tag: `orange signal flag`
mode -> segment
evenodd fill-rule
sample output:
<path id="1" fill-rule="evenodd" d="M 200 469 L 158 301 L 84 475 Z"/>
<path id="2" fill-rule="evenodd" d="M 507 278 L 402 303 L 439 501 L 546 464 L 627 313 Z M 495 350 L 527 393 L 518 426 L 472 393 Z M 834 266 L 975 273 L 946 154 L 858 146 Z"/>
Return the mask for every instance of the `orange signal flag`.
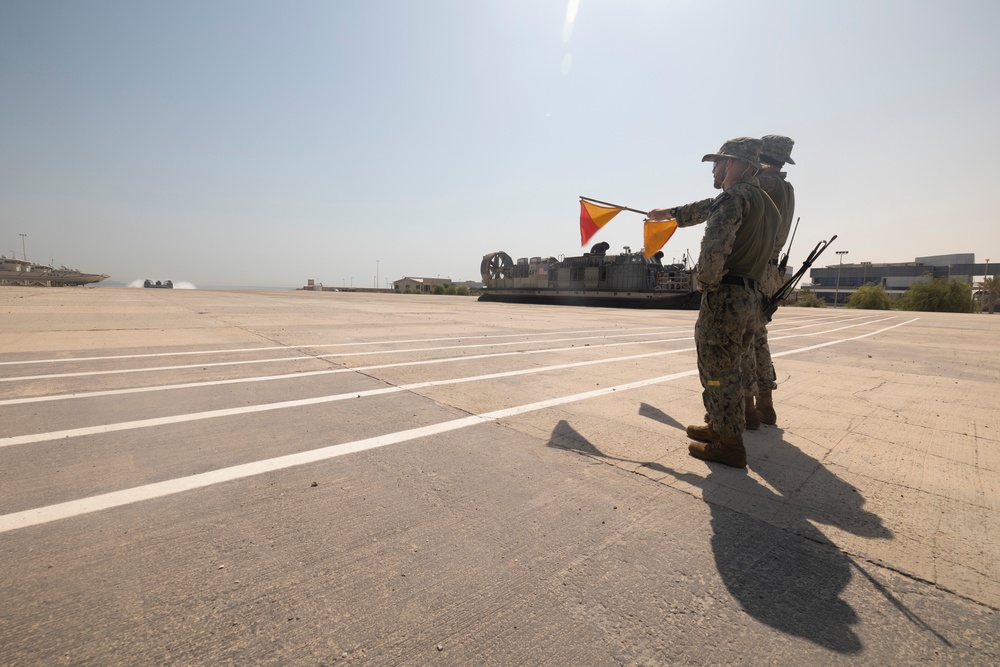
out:
<path id="1" fill-rule="evenodd" d="M 648 260 L 660 250 L 671 237 L 677 228 L 678 224 L 676 219 L 661 221 L 654 221 L 648 220 L 644 222 L 644 255 Z"/>
<path id="2" fill-rule="evenodd" d="M 601 206 L 581 199 L 580 229 L 581 235 L 581 245 L 585 246 L 595 233 L 625 208 L 621 207 L 611 207 Z"/>

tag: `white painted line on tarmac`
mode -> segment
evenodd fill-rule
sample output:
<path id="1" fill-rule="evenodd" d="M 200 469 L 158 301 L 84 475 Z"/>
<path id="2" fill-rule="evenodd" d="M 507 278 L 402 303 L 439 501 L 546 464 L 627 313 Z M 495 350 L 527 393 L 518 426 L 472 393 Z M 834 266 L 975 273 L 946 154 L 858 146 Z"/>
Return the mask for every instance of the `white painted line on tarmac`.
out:
<path id="1" fill-rule="evenodd" d="M 872 333 L 864 334 L 849 338 L 826 342 L 803 348 L 771 354 L 772 358 L 785 356 L 818 349 L 840 343 L 847 342 L 873 336 L 886 331 L 917 321 L 920 318 L 914 318 L 889 327 L 884 328 Z"/>
<path id="2" fill-rule="evenodd" d="M 554 348 L 441 358 L 435 359 L 341 368 L 276 375 L 155 386 L 54 395 L 0 400 L 0 406 L 80 398 L 117 395 L 242 383 L 301 378 L 325 375 L 363 372 L 384 369 L 480 360 L 501 357 L 554 353 L 564 351 L 580 351 L 640 344 L 652 344 L 690 340 L 691 336 L 682 338 L 623 343 L 619 342 L 595 345 Z M 606 362 L 635 358 L 631 357 L 605 359 Z M 675 351 L 660 351 L 651 355 L 671 354 Z"/>
<path id="3" fill-rule="evenodd" d="M 465 336 L 399 340 L 363 341 L 343 343 L 333 343 L 236 348 L 228 349 L 186 351 L 68 358 L 64 357 L 43 359 L 6 361 L 0 362 L 0 366 L 68 362 L 80 362 L 147 358 L 156 357 L 202 355 L 240 353 L 280 350 L 311 349 L 352 346 L 405 344 L 433 342 L 521 337 L 527 338 L 544 336 L 590 334 L 608 331 L 613 332 L 620 332 L 622 328 L 533 333 L 495 334 L 473 334 Z M 668 330 L 677 327 L 633 327 L 630 331 L 653 330 Z"/>
<path id="4" fill-rule="evenodd" d="M 605 347 L 623 347 L 628 345 L 665 343 L 692 339 L 693 335 L 680 338 L 630 342 L 624 343 L 618 342 L 582 347 L 577 346 L 496 353 L 491 354 L 460 356 L 410 362 L 402 362 L 284 374 L 165 385 L 74 393 L 0 400 L 0 406 L 94 397 L 121 395 L 232 384 L 300 378 L 351 372 L 360 372 L 392 368 L 466 361 L 500 357 L 598 349 Z M 816 326 L 816 323 L 778 330 L 777 333 Z M 671 350 L 657 354 L 672 354 Z M 608 362 L 619 360 L 614 358 Z"/>
<path id="5" fill-rule="evenodd" d="M 0 448 L 33 443 L 180 423 L 314 405 L 352 399 L 369 397 L 433 387 L 519 376 L 620 361 L 624 361 L 694 351 L 694 347 L 663 352 L 658 352 L 607 359 L 593 360 L 442 380 L 420 382 L 369 390 L 348 392 L 340 394 L 193 413 L 184 414 L 42 433 L 0 438 Z"/>
<path id="6" fill-rule="evenodd" d="M 883 317 L 876 319 L 870 319 L 852 324 L 816 332 L 801 333 L 779 336 L 768 336 L 769 343 L 771 341 L 783 340 L 791 338 L 810 337 L 844 330 L 891 320 L 896 318 L 892 316 L 888 317 Z M 787 330 L 775 331 L 775 333 L 782 333 Z M 797 327 L 791 330 L 808 327 Z M 861 336 L 863 337 L 871 334 L 866 334 Z M 855 320 L 846 320 L 850 322 Z"/>
<path id="7" fill-rule="evenodd" d="M 659 335 L 664 331 L 658 331 L 645 334 L 626 333 L 613 335 L 591 336 L 540 341 L 517 341 L 513 342 L 419 348 L 342 353 L 223 362 L 218 362 L 171 366 L 142 368 L 120 369 L 26 376 L 17 376 L 0 378 L 0 382 L 20 382 L 34 380 L 55 379 L 152 372 L 197 369 L 206 369 L 212 367 L 246 365 L 289 361 L 293 362 L 336 357 L 346 357 L 379 354 L 389 354 L 506 346 L 535 343 L 552 343 L 598 339 Z M 692 335 L 677 339 L 667 339 L 640 341 L 632 343 L 614 343 L 607 346 L 638 344 L 651 344 L 692 338 Z M 331 371 L 310 372 L 312 373 L 284 374 L 272 377 L 282 378 L 293 375 L 304 376 L 327 373 Z M 794 327 L 794 329 L 830 324 L 830 320 Z M 524 354 L 549 351 L 548 349 L 519 351 L 513 354 Z M 860 318 L 855 317 L 833 321 L 854 321 Z M 556 348 L 552 351 L 561 351 L 575 348 Z M 690 331 L 689 327 L 676 331 Z M 599 345 L 590 345 L 595 348 L 605 346 Z M 254 377 L 246 381 L 257 381 Z M 463 357 L 454 357 L 457 361 Z M 189 382 L 181 386 L 190 386 Z M 468 359 L 477 357 L 464 357 Z"/>
<path id="8" fill-rule="evenodd" d="M 626 342 L 618 342 L 581 347 L 576 346 L 451 357 L 436 359 L 342 368 L 265 376 L 141 387 L 8 399 L 0 399 L 0 406 L 27 404 L 63 400 L 133 394 L 180 389 L 185 389 L 243 383 L 271 381 L 285 379 L 297 379 L 325 375 L 360 372 L 402 367 L 470 361 L 508 356 L 516 356 L 599 349 L 606 347 L 623 347 L 631 345 L 647 345 L 692 340 L 693 335 L 679 338 Z M 607 363 L 674 354 L 695 349 L 686 348 L 681 350 L 668 350 L 636 356 L 615 357 L 587 363 Z M 778 330 L 773 333 L 778 333 L 816 326 L 812 324 Z M 781 340 L 792 336 L 772 336 L 769 340 Z M 813 335 L 839 330 L 835 329 L 822 332 L 814 332 L 806 335 Z M 874 323 L 867 319 L 861 324 Z M 0 447 L 4 446 L 1 439 Z"/>
<path id="9" fill-rule="evenodd" d="M 440 337 L 433 338 L 371 341 L 360 341 L 344 343 L 330 343 L 218 349 L 186 351 L 81 357 L 66 357 L 26 360 L 0 361 L 0 366 L 60 363 L 74 363 L 96 361 L 152 358 L 159 357 L 226 354 L 281 350 L 309 349 L 377 345 L 410 344 L 417 343 L 507 338 L 517 337 L 528 338 L 561 335 L 592 334 L 603 332 L 620 332 L 621 328 L 598 329 L 529 333 L 495 334 L 471 334 L 466 336 Z M 679 329 L 675 326 L 652 326 L 648 327 L 632 327 L 629 331 L 638 331 L 653 330 L 661 333 Z M 822 318 L 810 317 L 782 318 L 782 324 L 810 321 L 822 322 Z M 195 365 L 178 367 L 180 368 L 198 367 Z M 541 340 L 537 342 L 559 342 Z M 314 355 L 309 355 L 302 358 L 309 358 Z M 525 343 L 532 341 L 524 339 Z"/>
<path id="10" fill-rule="evenodd" d="M 328 460 L 344 455 L 414 440 L 491 422 L 517 415 L 697 375 L 696 369 L 659 377 L 551 399 L 421 427 L 251 463 L 233 466 L 210 472 L 165 481 L 0 516 L 0 533 L 51 522 L 184 492 L 305 464 Z M 781 357 L 839 343 L 873 336 L 915 321 L 911 320 L 849 338 L 784 352 Z"/>
<path id="11" fill-rule="evenodd" d="M 391 354 L 508 346 L 530 344 L 543 342 L 552 343 L 601 339 L 659 335 L 663 332 L 641 334 L 633 333 L 593 336 L 585 336 L 544 341 L 520 341 L 415 348 L 336 353 L 235 361 L 203 363 L 160 367 L 120 369 L 26 376 L 20 376 L 0 378 L 0 382 L 5 382 L 94 376 L 193 369 L 204 369 L 223 366 L 234 366 L 266 363 L 308 361 L 319 359 L 365 356 L 377 354 Z"/>

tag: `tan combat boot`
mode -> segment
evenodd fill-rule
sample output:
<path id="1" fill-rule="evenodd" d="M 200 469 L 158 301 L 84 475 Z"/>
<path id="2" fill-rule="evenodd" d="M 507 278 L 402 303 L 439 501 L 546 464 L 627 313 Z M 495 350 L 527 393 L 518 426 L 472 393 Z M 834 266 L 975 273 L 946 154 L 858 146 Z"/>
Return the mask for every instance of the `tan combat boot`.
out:
<path id="1" fill-rule="evenodd" d="M 696 425 L 688 426 L 686 431 L 689 438 L 706 443 L 716 443 L 720 441 L 721 436 L 715 432 L 710 423 L 702 425 Z"/>
<path id="2" fill-rule="evenodd" d="M 756 407 L 759 417 L 760 422 L 770 425 L 776 425 L 776 414 L 774 410 L 772 399 L 772 390 L 760 390 L 757 398 Z"/>
<path id="3" fill-rule="evenodd" d="M 761 419 L 757 409 L 754 404 L 754 399 L 752 395 L 748 394 L 745 397 L 745 428 L 748 430 L 758 430 L 761 424 Z"/>
<path id="4" fill-rule="evenodd" d="M 721 463 L 728 466 L 739 468 L 746 468 L 746 452 L 741 435 L 735 438 L 722 436 L 718 442 L 693 442 L 689 444 L 689 453 L 696 458 L 707 461 Z"/>

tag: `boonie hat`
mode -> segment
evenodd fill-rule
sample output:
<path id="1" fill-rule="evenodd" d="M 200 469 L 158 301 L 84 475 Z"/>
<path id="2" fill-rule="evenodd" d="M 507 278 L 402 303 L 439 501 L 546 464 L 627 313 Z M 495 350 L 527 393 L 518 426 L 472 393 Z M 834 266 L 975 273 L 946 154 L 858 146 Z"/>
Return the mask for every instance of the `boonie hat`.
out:
<path id="1" fill-rule="evenodd" d="M 763 140 L 749 137 L 740 137 L 726 141 L 722 146 L 717 153 L 705 155 L 702 160 L 703 162 L 724 159 L 735 159 L 744 161 L 759 169 L 761 164 L 759 162 L 761 150 L 763 146 Z"/>
<path id="2" fill-rule="evenodd" d="M 790 158 L 790 154 L 794 145 L 794 141 L 787 137 L 780 135 L 766 135 L 762 137 L 763 145 L 761 152 L 761 160 L 769 164 L 776 166 L 780 166 L 785 163 L 795 165 L 795 162 Z"/>

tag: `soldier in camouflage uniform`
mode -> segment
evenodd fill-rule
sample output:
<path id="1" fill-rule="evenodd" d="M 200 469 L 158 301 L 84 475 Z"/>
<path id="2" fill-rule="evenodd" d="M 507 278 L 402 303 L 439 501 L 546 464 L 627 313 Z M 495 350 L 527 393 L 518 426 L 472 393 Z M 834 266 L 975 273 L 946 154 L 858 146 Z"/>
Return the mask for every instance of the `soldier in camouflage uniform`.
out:
<path id="1" fill-rule="evenodd" d="M 742 435 L 745 426 L 744 397 L 744 364 L 762 317 L 762 295 L 759 289 L 773 247 L 779 216 L 777 209 L 755 182 L 762 140 L 743 137 L 727 141 L 717 153 L 704 156 L 703 161 L 712 161 L 715 186 L 724 192 L 707 206 L 702 202 L 672 209 L 658 209 L 649 213 L 649 219 L 680 218 L 690 212 L 696 217 L 707 211 L 708 220 L 699 258 L 698 284 L 703 295 L 695 332 L 699 373 L 703 389 L 703 400 L 710 423 L 687 427 L 687 434 L 693 440 L 688 451 L 695 457 L 736 467 L 746 467 L 746 455 Z"/>
<path id="2" fill-rule="evenodd" d="M 647 217 L 653 220 L 662 220 L 675 218 L 679 227 L 688 227 L 707 222 L 711 213 L 711 209 L 714 199 L 706 199 L 680 206 L 650 211 Z M 759 415 L 754 403 L 754 398 L 757 393 L 757 376 L 754 356 L 751 352 L 744 361 L 744 394 L 745 428 L 752 430 L 758 429 L 761 423 Z M 713 170 L 715 178 L 714 186 L 718 189 L 722 189 L 722 184 L 718 177 Z M 710 422 L 710 417 L 706 412 L 705 419 L 706 424 Z"/>
<path id="3" fill-rule="evenodd" d="M 776 293 L 783 283 L 784 276 L 779 274 L 778 266 L 780 254 L 789 234 L 795 206 L 794 188 L 786 179 L 786 173 L 781 170 L 785 163 L 795 164 L 790 155 L 794 143 L 792 139 L 779 135 L 762 136 L 763 146 L 761 153 L 762 170 L 758 177 L 761 188 L 769 195 L 780 213 L 780 220 L 771 257 L 766 269 L 763 285 L 764 294 L 769 297 Z M 756 410 L 758 419 L 765 424 L 776 424 L 776 414 L 773 406 L 772 391 L 777 388 L 775 372 L 769 349 L 765 317 L 754 339 L 752 358 L 748 360 L 751 375 L 755 381 L 750 389 L 756 397 Z"/>
<path id="4" fill-rule="evenodd" d="M 755 398 L 761 403 L 759 389 L 767 388 L 767 405 L 770 406 L 770 390 L 776 387 L 776 379 L 764 329 L 755 335 L 755 341 L 743 362 L 744 400 L 744 420 L 746 429 L 755 430 L 761 426 L 761 416 Z M 688 227 L 703 223 L 709 219 L 714 199 L 706 199 L 689 204 L 670 208 L 655 209 L 647 214 L 648 219 L 657 220 L 677 219 L 678 227 Z M 767 296 L 773 295 L 781 284 L 780 279 L 777 275 L 775 260 L 773 268 L 769 262 L 767 269 L 776 269 L 771 273 L 766 272 L 763 280 L 760 285 L 761 291 Z M 776 248 L 774 252 L 779 253 L 788 234 L 788 225 L 784 225 L 783 233 L 779 230 L 780 242 L 776 239 Z M 722 189 L 721 175 L 713 171 L 714 188 Z M 784 144 L 776 141 L 775 153 L 781 154 Z M 761 327 L 766 326 L 766 318 L 761 318 Z M 706 413 L 705 418 L 706 423 L 710 423 L 710 416 Z M 791 201 L 794 208 L 794 192 L 791 192 Z M 766 416 L 771 418 L 772 406 Z M 774 424 L 777 420 L 772 420 L 765 423 Z M 792 143 L 790 139 L 778 137 Z M 763 161 L 763 149 L 760 157 Z M 767 135 L 774 138 L 778 135 Z"/>

